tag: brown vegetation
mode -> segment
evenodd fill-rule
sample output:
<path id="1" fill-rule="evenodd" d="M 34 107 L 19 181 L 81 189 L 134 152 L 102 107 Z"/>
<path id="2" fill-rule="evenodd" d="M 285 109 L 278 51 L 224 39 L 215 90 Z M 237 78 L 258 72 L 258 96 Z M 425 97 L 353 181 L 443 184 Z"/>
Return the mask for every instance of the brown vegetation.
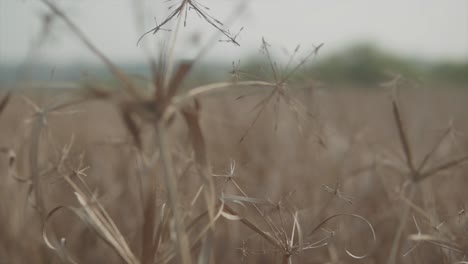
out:
<path id="1" fill-rule="evenodd" d="M 223 198 L 240 216 L 219 218 L 214 227 L 213 251 L 216 262 L 271 262 L 285 253 L 268 244 L 262 236 L 241 220 L 246 219 L 269 234 L 264 217 L 279 227 L 280 234 L 290 236 L 296 213 L 304 243 L 318 241 L 317 248 L 294 253 L 294 263 L 338 261 L 354 262 L 345 252 L 345 247 L 355 254 L 370 252 L 364 263 L 382 263 L 388 259 L 395 234 L 401 220 L 407 222 L 398 244 L 398 263 L 451 263 L 464 257 L 467 218 L 464 213 L 466 194 L 465 168 L 458 164 L 414 185 L 416 190 L 412 198 L 402 191 L 408 179 L 408 171 L 392 112 L 391 100 L 388 91 L 368 92 L 313 89 L 306 94 L 301 92 L 295 93 L 316 117 L 299 131 L 292 115 L 284 105 L 280 106 L 277 118 L 272 108 L 266 110 L 243 142 L 239 141 L 251 119 L 250 109 L 260 98 L 251 98 L 247 101 L 235 101 L 236 95 L 227 93 L 208 95 L 200 100 L 200 128 L 205 139 L 207 160 L 214 175 L 213 181 L 218 199 Z M 114 101 L 89 100 L 55 115 L 50 115 L 40 136 L 34 133 L 30 107 L 20 95 L 13 97 L 1 117 L 2 174 L 0 219 L 2 223 L 1 256 L 8 263 L 48 263 L 59 260 L 45 245 L 41 235 L 42 228 L 32 181 L 26 179 L 32 172 L 30 162 L 34 137 L 39 137 L 38 164 L 44 209 L 49 211 L 58 206 L 80 207 L 66 177 L 76 181 L 80 171 L 88 176 L 82 176 L 95 198 L 108 212 L 135 255 L 141 257 L 143 228 L 146 218 L 142 193 L 153 191 L 156 228 L 161 228 L 159 219 L 170 212 L 157 149 L 151 138 L 152 126 L 142 125 L 143 151 L 139 152 L 125 126 Z M 464 91 L 416 90 L 401 92 L 401 111 L 414 163 L 419 164 L 428 152 L 432 153 L 425 166 L 429 169 L 462 157 L 466 152 L 467 128 L 461 121 L 465 119 L 464 103 L 468 96 Z M 196 157 L 190 143 L 191 136 L 179 117 L 168 131 L 173 143 L 169 151 L 173 157 L 178 185 L 179 205 L 185 217 L 194 218 L 204 210 L 203 203 L 191 203 L 203 181 L 198 175 Z M 71 211 L 63 210 L 48 220 L 48 225 L 58 237 L 66 238 L 66 248 L 80 263 L 119 262 L 117 254 Z M 309 236 L 310 231 L 329 216 L 346 213 L 362 216 L 371 223 L 376 232 L 377 242 L 372 242 L 372 234 L 364 221 L 347 217 L 336 218 Z M 165 245 L 160 252 L 169 251 L 171 242 L 168 235 L 161 237 Z M 37 105 L 45 105 L 48 97 L 32 95 Z M 155 177 L 155 189 L 150 191 L 149 177 Z M 407 206 L 411 210 L 405 219 L 400 217 Z M 418 230 L 431 237 L 414 237 Z M 265 216 L 259 215 L 251 205 L 256 205 Z M 191 249 L 194 257 L 200 250 L 198 246 Z M 419 243 L 410 239 L 429 239 Z M 230 184 L 230 167 L 233 173 Z M 415 245 L 415 249 L 403 257 Z M 317 133 L 322 141 L 317 141 Z"/>
<path id="2" fill-rule="evenodd" d="M 310 58 L 316 54 L 320 44 L 295 64 L 288 64 L 284 71 L 273 62 L 268 43 L 263 41 L 263 52 L 268 58 L 271 80 L 242 81 L 243 74 L 234 67 L 232 81 L 205 85 L 182 92 L 180 87 L 195 62 L 175 63 L 170 49 L 167 60 L 151 61 L 153 77 L 147 84 L 153 88 L 151 95 L 142 93 L 140 87 L 96 48 L 53 2 L 42 1 L 106 64 L 120 82 L 124 92 L 106 91 L 92 83 L 82 89 L 38 91 L 18 88 L 0 97 L 0 263 L 7 263 L 381 263 L 465 263 L 468 218 L 465 212 L 466 188 L 467 132 L 465 107 L 468 94 L 463 90 L 437 89 L 413 84 L 398 76 L 381 87 L 369 90 L 304 87 L 289 84 L 289 78 Z M 232 42 L 237 40 L 217 20 L 196 8 L 198 13 Z M 190 10 L 198 2 L 186 0 L 155 31 L 174 17 Z"/>

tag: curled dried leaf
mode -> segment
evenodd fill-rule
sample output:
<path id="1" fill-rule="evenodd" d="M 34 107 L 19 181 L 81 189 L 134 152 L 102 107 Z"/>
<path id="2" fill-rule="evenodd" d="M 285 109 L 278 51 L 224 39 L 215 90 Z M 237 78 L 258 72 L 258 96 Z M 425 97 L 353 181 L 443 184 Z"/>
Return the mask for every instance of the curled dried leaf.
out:
<path id="1" fill-rule="evenodd" d="M 309 234 L 311 234 L 318 230 L 325 224 L 331 220 L 340 217 L 346 216 L 356 218 L 364 222 L 369 228 L 371 232 L 374 245 L 375 245 L 376 241 L 377 243 L 375 231 L 371 223 L 365 218 L 359 215 L 353 214 L 337 214 L 328 217 L 318 224 Z M 364 254 L 360 255 L 355 254 L 351 252 L 347 249 L 345 249 L 345 252 L 350 256 L 356 259 L 361 259 L 366 258 L 369 254 L 371 250 L 368 250 L 368 252 Z"/>

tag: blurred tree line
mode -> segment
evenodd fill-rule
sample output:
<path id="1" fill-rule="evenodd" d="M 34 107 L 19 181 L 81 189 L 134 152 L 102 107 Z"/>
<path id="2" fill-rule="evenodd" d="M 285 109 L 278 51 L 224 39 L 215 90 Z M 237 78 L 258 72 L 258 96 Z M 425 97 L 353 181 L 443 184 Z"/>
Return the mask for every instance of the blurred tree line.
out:
<path id="1" fill-rule="evenodd" d="M 307 63 L 291 78 L 298 82 L 313 79 L 328 83 L 365 85 L 370 86 L 389 80 L 388 73 L 401 74 L 407 78 L 419 81 L 468 87 L 468 59 L 461 62 L 447 61 L 427 61 L 393 55 L 380 49 L 373 45 L 365 43 L 360 43 L 333 54 L 322 56 L 319 51 L 318 57 Z M 113 75 L 102 65 L 76 62 L 75 64 L 59 65 L 45 65 L 41 63 L 31 65 L 28 80 L 37 80 L 82 81 L 90 76 L 95 80 L 105 80 L 113 82 Z M 206 61 L 197 63 L 187 81 L 191 86 L 216 81 L 223 81 L 230 77 L 231 66 L 226 62 Z M 264 56 L 254 55 L 238 64 L 243 79 L 253 79 L 272 80 L 272 75 L 268 60 Z M 149 67 L 144 63 L 120 63 L 119 65 L 129 74 L 137 79 L 150 79 Z M 0 64 L 0 84 L 10 81 L 14 81 L 18 73 L 17 69 L 6 64 Z M 50 71 L 55 73 L 52 77 Z M 237 62 L 232 66 L 237 67 Z M 277 67 L 281 69 L 285 65 Z"/>
<path id="2" fill-rule="evenodd" d="M 318 53 L 318 58 L 296 74 L 295 79 L 300 80 L 313 78 L 327 83 L 356 84 L 363 84 L 370 85 L 380 83 L 389 79 L 389 73 L 402 75 L 409 79 L 431 82 L 437 82 L 455 85 L 468 85 L 468 61 L 463 62 L 445 61 L 426 61 L 419 59 L 407 58 L 391 54 L 380 49 L 374 45 L 366 43 L 361 43 L 349 47 L 343 50 L 327 56 L 322 56 Z M 267 64 L 264 58 L 255 56 L 250 59 L 245 67 L 246 71 L 255 75 L 264 75 L 262 68 L 258 66 Z"/>
<path id="3" fill-rule="evenodd" d="M 320 60 L 309 69 L 317 78 L 331 82 L 350 82 L 368 84 L 378 83 L 389 78 L 387 72 L 399 74 L 409 78 L 427 81 L 433 81 L 454 84 L 468 84 L 468 61 L 463 63 L 446 61 L 441 62 L 427 61 L 401 57 L 387 53 L 370 44 L 357 44 L 342 51 L 326 57 Z"/>

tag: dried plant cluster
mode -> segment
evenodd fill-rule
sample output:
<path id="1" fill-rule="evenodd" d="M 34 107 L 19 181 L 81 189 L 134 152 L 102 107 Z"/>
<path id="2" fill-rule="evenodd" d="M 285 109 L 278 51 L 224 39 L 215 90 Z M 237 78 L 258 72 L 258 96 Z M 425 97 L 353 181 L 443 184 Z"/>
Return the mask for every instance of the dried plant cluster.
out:
<path id="1" fill-rule="evenodd" d="M 181 86 L 196 61 L 174 62 L 173 47 L 157 61 L 151 59 L 152 79 L 146 84 L 153 88 L 150 96 L 96 47 L 53 1 L 41 0 L 52 11 L 48 18 L 60 19 L 106 65 L 120 83 L 120 88 L 103 89 L 100 84 L 91 82 L 78 91 L 50 91 L 12 90 L 2 94 L 0 105 L 0 167 L 2 177 L 0 181 L 0 263 L 390 263 L 466 263 L 468 220 L 465 210 L 466 193 L 467 126 L 459 122 L 467 118 L 464 107 L 468 94 L 462 91 L 445 91 L 416 88 L 398 75 L 374 92 L 331 90 L 290 83 L 291 77 L 318 52 L 322 45 L 313 48 L 299 60 L 300 47 L 296 47 L 285 67 L 276 63 L 268 43 L 263 39 L 261 49 L 267 59 L 264 77 L 252 76 L 241 70 L 240 63 L 233 63 L 232 80 L 182 90 Z M 184 0 L 171 4 L 170 15 L 141 37 L 169 28 L 173 19 L 177 23 L 170 46 L 176 45 L 177 28 L 192 11 L 236 46 L 240 31 L 234 35 L 198 1 Z"/>

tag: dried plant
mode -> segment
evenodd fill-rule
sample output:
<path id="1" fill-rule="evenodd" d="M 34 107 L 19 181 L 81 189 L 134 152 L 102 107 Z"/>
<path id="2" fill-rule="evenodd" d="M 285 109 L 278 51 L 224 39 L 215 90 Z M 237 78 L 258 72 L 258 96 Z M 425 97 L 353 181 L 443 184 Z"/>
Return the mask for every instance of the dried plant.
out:
<path id="1" fill-rule="evenodd" d="M 429 245 L 440 251 L 428 252 L 440 258 L 442 263 L 467 263 L 466 256 L 468 219 L 462 196 L 455 204 L 450 190 L 433 190 L 433 183 L 462 192 L 464 180 L 443 181 L 437 176 L 450 173 L 454 178 L 465 173 L 464 165 L 468 159 L 465 143 L 466 135 L 455 129 L 454 121 L 448 124 L 422 154 L 412 137 L 403 103 L 398 95 L 401 84 L 415 84 L 399 74 L 383 85 L 392 89 L 391 108 L 396 137 L 403 156 L 400 163 L 394 161 L 385 146 L 388 138 L 352 128 L 345 149 L 363 148 L 338 158 L 327 154 L 327 148 L 313 148 L 304 140 L 291 147 L 288 142 L 291 133 L 278 130 L 283 106 L 293 115 L 300 133 L 304 123 L 315 121 L 346 130 L 343 120 L 332 116 L 341 108 L 324 97 L 320 105 L 330 106 L 322 120 L 308 110 L 303 100 L 294 95 L 296 74 L 319 53 L 322 43 L 301 55 L 301 46 L 297 46 L 284 64 L 277 62 L 271 46 L 263 37 L 261 51 L 266 59 L 262 77 L 243 70 L 240 60 L 232 62 L 231 80 L 193 87 L 187 80 L 194 67 L 215 42 L 228 42 L 240 47 L 240 36 L 245 28 L 229 31 L 230 18 L 223 23 L 213 16 L 210 9 L 198 0 L 167 0 L 169 15 L 139 38 L 137 46 L 146 35 L 167 32 L 168 41 L 157 58 L 147 57 L 151 76 L 137 81 L 123 70 L 100 50 L 53 0 L 41 0 L 51 13 L 44 16 L 40 43 L 51 34 L 51 25 L 61 21 L 111 72 L 125 93 L 87 78 L 82 93 L 72 99 L 56 97 L 43 105 L 25 90 L 22 103 L 16 102 L 16 90 L 8 90 L 0 99 L 0 122 L 11 121 L 11 113 L 22 112 L 14 107 L 27 105 L 34 111 L 26 123 L 31 127 L 24 139 L 17 135 L 0 143 L 0 170 L 5 166 L 5 179 L 0 182 L 0 193 L 7 202 L 0 205 L 0 262 L 9 262 L 66 263 L 106 262 L 139 263 L 238 263 L 239 259 L 225 257 L 240 253 L 240 261 L 271 262 L 278 255 L 281 263 L 315 262 L 328 263 L 359 261 L 398 263 L 427 262 L 431 256 L 417 255 Z M 175 54 L 181 27 L 188 24 L 188 16 L 194 14 L 217 31 L 193 60 L 178 61 Z M 261 96 L 251 109 L 252 116 L 244 117 L 237 104 L 253 95 Z M 250 133 L 262 115 L 274 125 L 274 137 L 267 126 L 260 135 Z M 117 121 L 112 123 L 112 116 L 93 110 L 93 103 L 113 110 Z M 68 122 L 57 123 L 60 136 L 51 133 L 56 121 L 52 116 L 67 116 Z M 231 158 L 227 173 L 214 173 L 223 161 Z M 343 111 L 355 111 L 361 102 L 350 100 Z M 91 111 L 84 117 L 66 109 L 72 107 Z M 355 169 L 350 170 L 336 159 L 349 159 Z M 406 225 L 411 213 L 416 232 L 410 232 Z M 18 200 L 31 209 L 18 214 Z M 324 143 L 317 131 L 308 130 L 323 147 Z M 231 96 L 232 89 L 250 89 L 241 95 Z M 249 135 L 249 144 L 235 144 L 239 132 L 243 143 Z M 356 175 L 369 175 L 369 182 L 356 180 Z M 369 124 L 380 119 L 366 112 L 362 117 L 369 115 Z M 94 133 L 99 129 L 107 133 L 96 139 Z M 80 221 L 71 223 L 61 218 L 70 216 Z M 95 121 L 106 128 L 95 128 L 88 119 Z M 397 204 L 393 199 L 392 187 L 398 191 Z M 221 125 L 211 119 L 215 115 L 220 115 Z M 360 232 L 356 222 L 370 232 Z M 404 238 L 410 247 L 401 250 Z M 395 181 L 386 185 L 384 178 L 391 178 Z M 220 101 L 208 99 L 220 94 Z M 442 160 L 440 153 L 451 153 Z M 268 198 L 271 191 L 276 199 Z"/>
<path id="2" fill-rule="evenodd" d="M 267 68 L 269 69 L 273 79 L 269 87 L 274 88 L 268 94 L 253 107 L 252 111 L 256 111 L 255 116 L 240 139 L 240 142 L 244 141 L 249 132 L 258 120 L 270 102 L 274 101 L 274 108 L 276 116 L 275 129 L 277 129 L 278 117 L 278 104 L 283 101 L 293 114 L 297 122 L 299 131 L 302 131 L 301 124 L 314 116 L 308 112 L 301 102 L 294 98 L 288 91 L 288 80 L 303 66 L 313 57 L 317 55 L 318 52 L 323 45 L 323 43 L 315 47 L 302 58 L 296 65 L 292 66 L 292 64 L 296 57 L 300 49 L 299 44 L 295 49 L 288 62 L 284 70 L 280 70 L 278 65 L 270 51 L 270 44 L 262 37 L 262 42 L 261 51 L 266 56 L 267 62 Z M 241 72 L 233 65 L 233 75 L 238 76 Z M 238 100 L 244 98 L 245 96 L 237 97 Z M 323 142 L 318 136 L 318 142 Z"/>
<path id="3" fill-rule="evenodd" d="M 403 185 L 402 197 L 409 201 L 412 201 L 415 195 L 418 184 L 432 176 L 436 175 L 441 171 L 456 167 L 461 165 L 468 160 L 468 154 L 462 156 L 462 157 L 451 160 L 427 169 L 427 162 L 435 152 L 448 133 L 444 133 L 442 137 L 438 140 L 424 157 L 420 165 L 416 165 L 414 161 L 413 153 L 407 132 L 404 125 L 396 94 L 398 86 L 398 82 L 399 78 L 392 82 L 394 86 L 394 97 L 392 101 L 392 106 L 393 114 L 399 138 L 405 159 L 409 178 Z M 406 220 L 409 215 L 411 207 L 406 205 L 402 214 L 401 213 L 400 221 L 393 243 L 388 262 L 390 264 L 396 263 L 399 247 L 401 237 L 406 224 Z M 405 188 L 409 188 L 408 195 L 404 194 Z"/>
<path id="4" fill-rule="evenodd" d="M 228 29 L 224 29 L 224 24 L 220 21 L 207 12 L 211 9 L 198 1 L 192 0 L 169 0 L 166 2 L 172 2 L 181 1 L 178 3 L 172 3 L 168 8 L 172 12 L 159 24 L 156 23 L 156 26 L 150 30 L 146 32 L 138 39 L 137 44 L 147 35 L 151 33 L 154 34 L 164 29 L 162 28 L 172 20 L 178 17 L 183 17 L 185 27 L 187 23 L 188 12 L 195 12 L 196 15 L 204 20 L 218 31 L 228 39 L 220 41 L 226 42 L 230 42 L 238 46 L 240 46 L 237 40 L 238 36 L 243 29 L 242 27 L 237 34 L 232 34 Z"/>

